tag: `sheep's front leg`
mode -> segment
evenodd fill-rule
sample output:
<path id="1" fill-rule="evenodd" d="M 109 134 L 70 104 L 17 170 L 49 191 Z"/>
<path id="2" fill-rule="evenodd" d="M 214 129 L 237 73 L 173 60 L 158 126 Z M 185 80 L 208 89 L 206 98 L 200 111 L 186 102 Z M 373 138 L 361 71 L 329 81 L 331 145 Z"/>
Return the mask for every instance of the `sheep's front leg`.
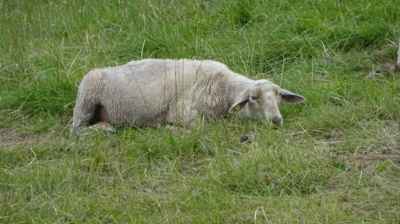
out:
<path id="1" fill-rule="evenodd" d="M 195 108 L 194 110 L 190 102 L 182 101 L 171 107 L 167 114 L 167 122 L 170 124 L 178 125 L 183 126 L 194 126 L 197 124 L 198 118 L 198 112 Z"/>

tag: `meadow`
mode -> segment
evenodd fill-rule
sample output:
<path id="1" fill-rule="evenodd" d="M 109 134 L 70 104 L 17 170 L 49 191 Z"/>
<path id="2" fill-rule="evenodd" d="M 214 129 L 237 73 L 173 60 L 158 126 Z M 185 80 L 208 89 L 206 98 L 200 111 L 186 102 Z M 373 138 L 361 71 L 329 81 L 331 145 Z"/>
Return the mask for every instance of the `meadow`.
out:
<path id="1" fill-rule="evenodd" d="M 0 2 L 0 223 L 400 223 L 400 75 L 389 71 L 369 77 L 383 63 L 396 63 L 397 44 L 400 38 L 400 1 L 359 0 L 355 1 L 333 0 L 308 1 L 272 0 L 162 0 L 93 0 L 14 0 Z M 121 128 L 112 136 L 95 131 L 82 139 L 69 132 L 77 88 L 84 75 L 94 68 L 113 66 L 144 58 L 182 58 L 215 60 L 226 64 L 234 71 L 255 79 L 266 78 L 306 98 L 306 103 L 292 105 L 281 103 L 284 124 L 276 130 L 252 120 L 230 117 L 226 119 L 205 121 L 189 130 L 183 128 L 173 131 L 163 126 L 143 128 Z M 241 136 L 249 136 L 249 142 L 240 142 Z"/>

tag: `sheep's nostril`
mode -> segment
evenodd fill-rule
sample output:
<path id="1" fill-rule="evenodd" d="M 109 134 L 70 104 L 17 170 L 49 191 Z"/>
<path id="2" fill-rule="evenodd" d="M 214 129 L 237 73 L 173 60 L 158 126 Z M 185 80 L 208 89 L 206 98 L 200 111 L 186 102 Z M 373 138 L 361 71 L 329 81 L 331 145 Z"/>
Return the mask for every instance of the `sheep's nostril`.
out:
<path id="1" fill-rule="evenodd" d="M 280 125 L 282 122 L 282 118 L 280 117 L 273 117 L 275 118 L 271 118 L 273 119 L 271 120 L 274 125 L 276 126 L 280 126 Z"/>

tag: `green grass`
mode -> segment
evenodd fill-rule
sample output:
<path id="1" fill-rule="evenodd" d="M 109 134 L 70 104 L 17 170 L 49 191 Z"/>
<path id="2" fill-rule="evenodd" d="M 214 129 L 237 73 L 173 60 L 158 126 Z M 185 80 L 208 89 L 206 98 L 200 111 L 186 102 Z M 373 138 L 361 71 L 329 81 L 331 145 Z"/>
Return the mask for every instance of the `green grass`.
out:
<path id="1" fill-rule="evenodd" d="M 389 74 L 371 79 L 366 76 L 384 62 L 395 63 L 400 23 L 400 4 L 397 0 L 379 1 L 260 1 L 256 0 L 212 1 L 127 1 L 115 0 L 80 1 L 15 0 L 0 2 L 0 223 L 336 223 L 400 223 L 400 76 Z M 254 79 L 268 78 L 283 87 L 306 97 L 307 102 L 297 105 L 282 104 L 284 126 L 275 130 L 251 120 L 232 118 L 202 123 L 191 130 L 172 131 L 165 127 L 139 129 L 129 128 L 118 129 L 116 135 L 108 136 L 97 132 L 81 140 L 69 132 L 77 87 L 85 74 L 93 68 L 111 66 L 143 58 L 195 58 L 221 61 L 234 70 Z M 240 143 L 239 138 L 248 135 L 251 142 Z"/>

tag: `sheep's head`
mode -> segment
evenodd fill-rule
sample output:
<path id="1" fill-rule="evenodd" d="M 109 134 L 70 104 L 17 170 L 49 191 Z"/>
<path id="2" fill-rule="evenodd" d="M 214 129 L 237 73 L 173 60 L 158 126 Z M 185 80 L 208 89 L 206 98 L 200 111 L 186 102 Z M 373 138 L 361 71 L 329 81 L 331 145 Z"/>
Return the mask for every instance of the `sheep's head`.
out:
<path id="1" fill-rule="evenodd" d="M 246 90 L 238 97 L 233 105 L 228 112 L 237 112 L 251 118 L 262 119 L 263 121 L 275 123 L 273 124 L 278 125 L 282 122 L 282 116 L 280 112 L 279 107 L 280 100 L 290 103 L 297 103 L 304 102 L 305 98 L 301 96 L 284 89 L 282 89 L 277 85 L 267 80 L 257 80 L 253 86 Z"/>

